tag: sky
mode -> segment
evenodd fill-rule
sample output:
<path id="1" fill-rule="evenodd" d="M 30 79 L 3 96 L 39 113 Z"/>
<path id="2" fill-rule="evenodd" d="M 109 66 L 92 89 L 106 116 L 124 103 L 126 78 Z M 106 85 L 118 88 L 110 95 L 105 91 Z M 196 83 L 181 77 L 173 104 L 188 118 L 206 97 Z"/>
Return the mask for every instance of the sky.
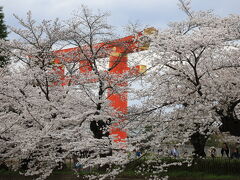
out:
<path id="1" fill-rule="evenodd" d="M 25 18 L 28 11 L 31 10 L 33 15 L 33 18 L 39 21 L 46 19 L 52 19 L 59 18 L 63 20 L 70 18 L 74 11 L 75 11 L 81 7 L 81 5 L 85 5 L 94 11 L 100 10 L 110 12 L 111 16 L 109 17 L 108 22 L 116 27 L 116 29 L 120 29 L 131 21 L 132 22 L 139 21 L 141 25 L 146 25 L 150 27 L 162 28 L 166 27 L 169 22 L 184 20 L 185 14 L 177 7 L 178 0 L 0 0 L 0 6 L 3 6 L 3 10 L 5 17 L 5 24 L 13 26 L 18 26 L 16 20 L 13 16 L 13 13 L 17 15 L 22 18 Z M 193 10 L 207 10 L 212 9 L 217 15 L 222 16 L 226 16 L 230 14 L 240 14 L 240 0 L 193 0 L 191 5 Z"/>

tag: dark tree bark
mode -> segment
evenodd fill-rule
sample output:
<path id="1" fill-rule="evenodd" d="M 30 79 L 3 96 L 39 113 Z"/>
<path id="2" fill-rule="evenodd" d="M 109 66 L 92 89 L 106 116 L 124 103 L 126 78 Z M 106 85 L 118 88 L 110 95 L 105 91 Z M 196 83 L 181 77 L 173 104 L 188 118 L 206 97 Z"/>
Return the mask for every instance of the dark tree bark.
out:
<path id="1" fill-rule="evenodd" d="M 219 129 L 222 132 L 229 132 L 231 135 L 240 137 L 240 120 L 238 116 L 235 114 L 238 114 L 234 111 L 236 111 L 236 107 L 240 102 L 240 100 L 236 100 L 238 101 L 235 101 L 225 105 L 226 106 L 227 106 L 224 111 L 224 109 L 217 110 L 217 114 L 220 116 L 222 124 Z"/>
<path id="2" fill-rule="evenodd" d="M 223 132 L 228 132 L 232 135 L 234 136 L 238 136 L 239 138 L 240 134 L 240 120 L 231 116 L 232 115 L 223 115 L 222 117 L 221 115 L 221 120 L 222 124 L 219 128 L 220 131 Z"/>
<path id="3" fill-rule="evenodd" d="M 90 128 L 94 135 L 94 138 L 101 139 L 104 137 L 108 137 L 109 136 L 109 132 L 105 130 L 107 127 L 108 126 L 107 123 L 106 123 L 102 120 L 97 121 L 93 120 L 95 121 L 91 121 L 90 126 Z"/>
<path id="4" fill-rule="evenodd" d="M 91 121 L 90 125 L 90 129 L 93 133 L 94 134 L 94 138 L 101 139 L 102 139 L 103 136 L 108 137 L 110 132 L 106 131 L 107 126 L 111 125 L 107 123 L 102 120 L 97 120 L 99 121 L 94 120 L 92 121 Z M 105 90 L 104 89 L 104 82 L 99 79 L 99 86 L 98 97 L 100 101 L 104 95 Z M 98 103 L 96 106 L 97 111 L 98 110 L 95 114 L 95 115 L 99 115 L 101 113 L 97 112 L 100 111 L 102 108 L 102 103 Z M 96 67 L 94 68 L 95 70 L 95 72 L 98 76 L 99 74 L 99 73 Z"/>
<path id="5" fill-rule="evenodd" d="M 206 157 L 206 154 L 204 150 L 205 145 L 208 138 L 208 136 L 201 134 L 198 132 L 194 133 L 192 136 L 191 134 L 190 141 L 194 148 L 193 154 L 194 152 L 194 158 L 205 157 Z"/>

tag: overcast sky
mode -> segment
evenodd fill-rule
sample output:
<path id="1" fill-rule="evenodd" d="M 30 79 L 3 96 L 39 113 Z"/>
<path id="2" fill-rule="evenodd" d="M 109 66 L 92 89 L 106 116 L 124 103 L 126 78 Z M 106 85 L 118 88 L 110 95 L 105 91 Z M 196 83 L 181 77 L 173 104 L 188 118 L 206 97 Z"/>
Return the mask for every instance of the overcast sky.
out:
<path id="1" fill-rule="evenodd" d="M 90 9 L 95 10 L 99 9 L 103 11 L 107 11 L 111 13 L 111 15 L 109 19 L 109 23 L 115 26 L 120 27 L 126 25 L 130 21 L 134 22 L 138 20 L 141 24 L 145 25 L 154 26 L 158 28 L 162 28 L 166 27 L 169 22 L 182 20 L 185 16 L 184 13 L 179 10 L 177 4 L 178 0 L 0 0 L 0 6 L 3 6 L 3 10 L 5 15 L 5 21 L 7 25 L 16 26 L 17 22 L 12 15 L 13 13 L 21 17 L 25 17 L 27 11 L 31 10 L 34 18 L 38 20 L 47 19 L 52 19 L 56 18 L 65 19 L 70 18 L 73 11 L 78 9 L 82 4 L 87 5 Z M 229 14 L 240 14 L 240 0 L 192 0 L 192 6 L 193 10 L 203 10 L 212 9 L 217 14 L 221 16 L 225 16 Z"/>

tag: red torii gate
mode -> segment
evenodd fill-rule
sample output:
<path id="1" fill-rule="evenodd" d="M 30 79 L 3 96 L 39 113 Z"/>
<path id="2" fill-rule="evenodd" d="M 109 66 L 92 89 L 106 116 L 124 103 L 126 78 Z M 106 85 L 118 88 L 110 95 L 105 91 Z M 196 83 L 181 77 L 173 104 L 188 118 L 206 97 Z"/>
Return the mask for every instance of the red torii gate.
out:
<path id="1" fill-rule="evenodd" d="M 139 65 L 133 68 L 128 67 L 128 54 L 139 51 L 147 50 L 149 46 L 149 43 L 141 44 L 139 43 L 138 38 L 144 35 L 148 35 L 157 32 L 155 28 L 151 27 L 146 29 L 145 28 L 143 32 L 139 32 L 137 36 L 129 36 L 109 42 L 105 43 L 101 43 L 94 45 L 97 47 L 104 46 L 111 51 L 109 59 L 109 68 L 114 67 L 108 72 L 113 74 L 120 75 L 128 71 L 133 70 L 133 73 L 144 73 L 146 70 L 146 66 L 142 65 Z M 110 104 L 113 108 L 120 112 L 124 114 L 128 113 L 128 92 L 114 93 L 109 90 L 108 94 L 108 98 L 111 103 Z M 114 142 L 126 142 L 127 134 L 126 132 L 114 126 L 114 124 L 109 133 L 115 137 Z M 80 73 L 84 73 L 92 71 L 92 69 L 88 61 L 83 60 L 79 61 L 79 69 Z M 71 48 L 55 51 L 56 54 L 60 54 L 73 53 L 79 50 L 77 46 L 76 48 Z M 59 66 L 61 67 L 57 67 L 60 78 L 63 82 L 65 78 L 64 73 L 64 66 Z M 54 63 L 61 64 L 61 60 L 55 58 Z M 100 54 L 98 58 L 104 58 L 108 57 L 104 54 Z M 128 86 L 128 83 L 121 83 L 117 86 Z M 61 84 L 65 86 L 65 83 Z M 120 120 L 124 122 L 124 119 Z"/>

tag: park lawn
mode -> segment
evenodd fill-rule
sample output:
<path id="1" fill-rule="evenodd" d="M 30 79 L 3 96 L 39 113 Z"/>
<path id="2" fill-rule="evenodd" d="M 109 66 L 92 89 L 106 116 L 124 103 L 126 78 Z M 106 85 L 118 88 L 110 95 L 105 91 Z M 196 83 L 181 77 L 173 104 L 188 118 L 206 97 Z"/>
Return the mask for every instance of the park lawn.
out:
<path id="1" fill-rule="evenodd" d="M 216 158 L 214 159 L 209 158 L 205 159 L 200 159 L 195 163 L 191 166 L 189 167 L 185 165 L 181 166 L 176 166 L 170 167 L 167 173 L 163 174 L 163 175 L 167 175 L 173 180 L 206 180 L 240 180 L 240 160 L 224 158 Z M 144 163 L 144 160 L 142 160 L 138 161 L 132 162 L 121 175 L 122 176 L 130 176 L 134 177 L 138 174 L 135 173 L 135 168 L 141 164 Z M 163 161 L 170 162 L 174 161 L 174 159 L 168 158 L 167 158 Z M 152 174 L 150 173 L 144 173 L 144 176 L 149 176 Z M 182 160 L 177 160 L 180 161 Z"/>
<path id="2" fill-rule="evenodd" d="M 162 174 L 164 177 L 165 175 L 169 176 L 169 180 L 240 180 L 240 175 L 234 174 L 226 174 L 210 173 L 202 171 L 194 171 L 185 169 L 175 169 Z M 121 173 L 119 177 L 130 178 L 128 179 L 139 177 L 139 178 L 143 178 L 152 174 L 150 173 L 145 173 L 145 175 L 141 176 L 137 174 L 133 171 L 123 171 L 125 172 Z"/>
<path id="3" fill-rule="evenodd" d="M 189 167 L 185 166 L 182 166 L 169 168 L 168 172 L 164 174 L 158 174 L 161 175 L 168 175 L 170 178 L 170 180 L 240 180 L 240 160 L 235 160 L 219 158 L 214 160 L 212 159 L 204 159 L 200 160 L 195 164 Z M 143 179 L 148 176 L 152 175 L 151 172 L 145 172 L 141 175 L 136 173 L 136 167 L 144 163 L 145 163 L 145 159 L 140 159 L 130 163 L 122 173 L 118 177 L 129 179 Z M 76 173 L 71 168 L 69 165 L 68 168 L 61 170 L 54 170 L 53 175 L 59 176 L 63 176 L 67 175 L 74 176 L 77 174 L 82 175 L 93 175 L 104 173 L 104 170 L 94 169 L 90 171 L 86 170 L 82 170 Z M 9 170 L 0 169 L 0 180 L 2 175 L 11 175 L 18 176 L 18 172 L 8 171 Z M 170 162 L 175 159 L 168 159 L 164 160 Z"/>
<path id="4" fill-rule="evenodd" d="M 179 170 L 175 170 L 177 171 L 172 171 L 168 172 L 168 174 L 170 178 L 170 180 L 180 180 L 180 178 L 186 180 L 219 180 L 240 180 L 240 176 L 238 175 L 232 175 L 214 174 L 203 172 L 189 171 Z"/>
<path id="5" fill-rule="evenodd" d="M 236 175 L 224 175 L 212 174 L 204 172 L 200 172 L 192 171 L 194 172 L 183 170 L 174 170 L 167 173 L 168 177 L 169 175 L 169 180 L 240 180 L 240 176 Z M 119 178 L 130 179 L 142 179 L 151 174 L 145 174 L 147 175 L 141 176 L 137 175 L 135 172 L 131 171 L 127 171 L 125 172 L 124 172 L 118 176 Z M 75 176 L 74 172 L 72 170 L 68 169 L 60 171 L 56 171 L 52 174 L 55 176 L 58 175 L 62 177 L 63 177 L 66 175 L 71 175 Z M 14 177 L 16 177 L 21 176 L 16 172 L 8 171 L 4 170 L 0 170 L 0 178 L 2 174 L 3 175 L 14 175 Z M 77 174 L 82 175 L 87 175 L 90 173 L 84 172 L 80 172 Z"/>

